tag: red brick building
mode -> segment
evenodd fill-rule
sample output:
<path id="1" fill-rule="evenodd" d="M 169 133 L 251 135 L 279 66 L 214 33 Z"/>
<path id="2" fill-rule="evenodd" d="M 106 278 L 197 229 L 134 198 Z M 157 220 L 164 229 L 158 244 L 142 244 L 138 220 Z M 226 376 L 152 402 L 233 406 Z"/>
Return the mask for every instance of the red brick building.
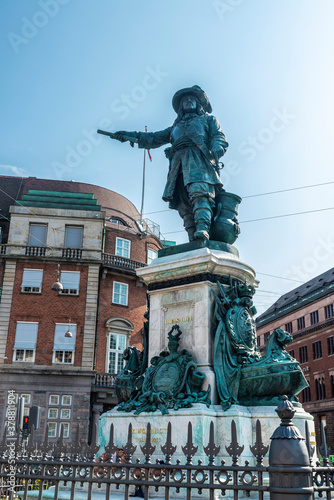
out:
<path id="1" fill-rule="evenodd" d="M 324 273 L 280 297 L 269 309 L 257 318 L 257 327 L 258 345 L 262 348 L 271 332 L 277 328 L 282 328 L 292 335 L 293 341 L 287 348 L 291 355 L 296 358 L 299 362 L 309 385 L 299 396 L 305 410 L 314 415 L 317 443 L 321 444 L 320 431 L 321 425 L 325 426 L 328 443 L 333 453 L 334 447 L 334 305 L 334 267 Z"/>
<path id="2" fill-rule="evenodd" d="M 128 344 L 141 348 L 144 316 L 146 309 L 146 287 L 136 276 L 136 269 L 149 263 L 161 248 L 160 235 L 151 231 L 147 223 L 139 224 L 139 213 L 132 203 L 121 195 L 102 187 L 74 182 L 0 176 L 0 394 L 0 425 L 5 426 L 8 391 L 15 391 L 16 397 L 24 395 L 27 415 L 30 406 L 37 405 L 42 407 L 41 426 L 37 434 L 44 435 L 47 422 L 50 439 L 56 440 L 62 426 L 66 439 L 71 440 L 78 424 L 82 435 L 87 435 L 91 424 L 98 421 L 99 414 L 116 404 L 113 379 L 123 364 L 122 353 Z M 51 289 L 58 277 L 64 288 L 59 292 Z"/>

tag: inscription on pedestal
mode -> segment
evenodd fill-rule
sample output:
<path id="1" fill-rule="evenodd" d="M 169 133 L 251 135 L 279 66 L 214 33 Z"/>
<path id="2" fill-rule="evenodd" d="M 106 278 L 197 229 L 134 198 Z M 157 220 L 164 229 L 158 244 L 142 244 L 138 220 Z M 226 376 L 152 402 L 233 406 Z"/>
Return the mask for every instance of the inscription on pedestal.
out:
<path id="1" fill-rule="evenodd" d="M 164 338 L 170 329 L 174 324 L 178 324 L 182 330 L 183 334 L 183 341 L 187 345 L 193 341 L 193 327 L 194 323 L 193 310 L 193 302 L 186 302 L 188 303 L 173 304 L 163 307 L 163 326 Z"/>
<path id="2" fill-rule="evenodd" d="M 157 443 L 164 442 L 166 439 L 167 428 L 152 428 L 151 431 L 151 443 Z M 134 436 L 134 441 L 137 443 L 146 442 L 146 428 L 134 428 L 132 429 L 132 433 Z"/>

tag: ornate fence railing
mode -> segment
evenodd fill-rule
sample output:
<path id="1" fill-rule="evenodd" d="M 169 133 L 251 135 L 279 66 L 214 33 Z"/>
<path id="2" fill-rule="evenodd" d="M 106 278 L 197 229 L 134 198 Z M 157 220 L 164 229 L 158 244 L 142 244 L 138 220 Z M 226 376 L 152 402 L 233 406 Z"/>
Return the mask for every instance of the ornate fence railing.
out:
<path id="1" fill-rule="evenodd" d="M 33 430 L 27 444 L 21 447 L 15 437 L 3 440 L 0 447 L 0 482 L 2 498 L 14 499 L 16 494 L 22 499 L 33 498 L 75 499 L 80 498 L 103 498 L 109 500 L 112 492 L 121 494 L 120 498 L 127 500 L 136 493 L 146 499 L 156 496 L 169 500 L 171 495 L 182 500 L 200 497 L 211 500 L 222 497 L 235 499 L 249 497 L 261 500 L 268 498 L 275 500 L 309 500 L 322 497 L 329 500 L 334 490 L 334 467 L 328 464 L 328 456 L 324 457 L 322 466 L 312 464 L 300 466 L 298 453 L 286 457 L 288 465 L 264 466 L 264 458 L 270 448 L 262 443 L 261 423 L 257 421 L 255 445 L 250 448 L 253 458 L 252 464 L 248 461 L 241 465 L 240 460 L 244 447 L 239 445 L 235 421 L 231 423 L 231 443 L 214 443 L 215 428 L 212 422 L 208 430 L 207 445 L 201 450 L 194 444 L 192 424 L 188 425 L 187 441 L 181 448 L 185 460 L 173 460 L 177 447 L 173 445 L 171 423 L 167 428 L 166 442 L 161 446 L 155 446 L 151 437 L 151 426 L 147 425 L 145 443 L 140 448 L 133 444 L 133 426 L 129 425 L 127 443 L 120 449 L 115 444 L 113 423 L 110 428 L 110 439 L 101 457 L 96 442 L 96 429 L 94 429 L 91 446 L 80 441 L 78 427 L 74 445 L 64 444 L 62 433 L 57 443 L 49 444 L 47 437 L 43 443 L 35 443 Z M 218 459 L 221 449 L 228 458 L 228 462 Z M 285 418 L 280 425 L 293 427 Z M 206 459 L 196 460 L 197 452 Z M 308 450 L 311 456 L 311 446 L 306 438 Z M 309 432 L 306 423 L 305 435 Z M 32 487 L 39 491 L 30 491 Z M 296 463 L 292 461 L 294 455 Z"/>

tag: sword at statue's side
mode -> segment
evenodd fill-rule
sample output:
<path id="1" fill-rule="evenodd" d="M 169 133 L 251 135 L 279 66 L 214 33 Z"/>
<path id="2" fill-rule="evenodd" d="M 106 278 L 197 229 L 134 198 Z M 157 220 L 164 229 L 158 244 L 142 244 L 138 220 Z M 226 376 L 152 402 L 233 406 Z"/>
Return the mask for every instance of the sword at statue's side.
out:
<path id="1" fill-rule="evenodd" d="M 97 133 L 108 136 L 112 139 L 121 140 L 118 138 L 118 134 L 116 133 L 109 132 L 98 129 L 97 132 Z M 131 137 L 124 135 L 122 136 L 124 141 L 129 141 L 131 146 L 134 147 L 134 143 L 138 143 L 138 138 L 135 137 Z"/>

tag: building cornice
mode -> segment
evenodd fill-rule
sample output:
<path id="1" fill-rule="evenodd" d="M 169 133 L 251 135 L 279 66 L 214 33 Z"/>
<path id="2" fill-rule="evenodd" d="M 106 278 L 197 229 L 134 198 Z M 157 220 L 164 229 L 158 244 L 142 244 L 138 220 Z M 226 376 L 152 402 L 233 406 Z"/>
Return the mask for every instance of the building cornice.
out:
<path id="1" fill-rule="evenodd" d="M 293 340 L 303 337 L 310 334 L 311 333 L 325 329 L 330 326 L 334 325 L 334 318 L 332 318 L 324 322 L 320 323 L 319 323 L 301 331 L 294 334 L 292 334 L 293 338 Z"/>
<path id="2" fill-rule="evenodd" d="M 75 377 L 73 376 L 82 377 L 95 377 L 95 372 L 92 370 L 88 370 L 85 368 L 74 366 L 70 369 L 67 367 L 39 365 L 39 366 L 27 364 L 25 362 L 24 366 L 14 366 L 11 364 L 4 364 L 0 366 L 0 373 L 24 375 L 24 376 L 31 375 L 37 375 L 58 376 L 56 377 L 62 376 Z"/>
<path id="3" fill-rule="evenodd" d="M 293 312 L 302 309 L 307 305 L 311 303 L 315 302 L 326 296 L 331 294 L 334 290 L 334 282 L 330 282 L 326 287 L 322 287 L 321 289 L 314 293 L 314 292 L 303 297 L 296 299 L 293 303 L 286 306 L 281 307 L 275 311 L 269 314 L 262 319 L 258 318 L 256 321 L 257 328 L 261 328 L 266 325 L 270 323 L 283 317 L 287 316 Z"/>

